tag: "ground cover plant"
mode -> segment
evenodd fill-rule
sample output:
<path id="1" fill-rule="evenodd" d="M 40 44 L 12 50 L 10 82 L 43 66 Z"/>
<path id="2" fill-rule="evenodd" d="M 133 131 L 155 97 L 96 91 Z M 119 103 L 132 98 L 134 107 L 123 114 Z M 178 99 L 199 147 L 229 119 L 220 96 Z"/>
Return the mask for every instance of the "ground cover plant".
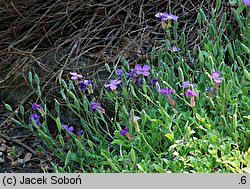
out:
<path id="1" fill-rule="evenodd" d="M 49 109 L 41 92 L 41 85 L 39 77 L 35 72 L 29 72 L 29 82 L 38 97 L 38 102 L 31 102 L 32 111 L 28 117 L 25 113 L 24 106 L 20 106 L 13 119 L 18 125 L 28 127 L 43 143 L 40 148 L 47 151 L 55 156 L 56 160 L 52 161 L 54 172 L 91 172 L 146 173 L 154 173 L 217 172 L 250 172 L 250 100 L 249 96 L 250 84 L 249 64 L 250 60 L 250 6 L 250 1 L 231 1 L 232 14 L 229 19 L 226 12 L 220 21 L 216 19 L 221 2 L 217 0 L 215 9 L 211 10 L 211 16 L 209 20 L 201 8 L 198 13 L 197 19 L 199 26 L 198 33 L 201 41 L 195 52 L 185 47 L 185 33 L 177 34 L 179 16 L 172 13 L 158 12 L 155 16 L 165 33 L 165 37 L 160 41 L 161 46 L 155 46 L 152 50 L 151 55 L 144 64 L 131 65 L 125 57 L 121 61 L 121 66 L 117 67 L 104 64 L 111 78 L 102 86 L 100 95 L 95 95 L 91 80 L 86 77 L 76 70 L 66 73 L 67 77 L 62 76 L 66 74 L 62 72 L 58 75 L 61 88 L 60 93 L 64 102 L 54 98 L 54 110 Z M 67 107 L 80 121 L 72 123 L 62 122 L 60 111 Z M 102 103 L 109 103 L 112 110 L 104 109 Z M 13 111 L 10 105 L 4 104 L 8 110 Z M 204 31 L 205 25 L 208 31 Z"/>

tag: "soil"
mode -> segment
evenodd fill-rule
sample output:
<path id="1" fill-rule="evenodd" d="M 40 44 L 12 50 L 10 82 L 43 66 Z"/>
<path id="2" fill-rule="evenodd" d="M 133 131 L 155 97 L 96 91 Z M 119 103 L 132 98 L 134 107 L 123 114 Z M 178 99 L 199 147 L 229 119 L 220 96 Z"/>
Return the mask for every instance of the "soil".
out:
<path id="1" fill-rule="evenodd" d="M 49 155 L 42 152 L 38 150 L 41 143 L 29 130 L 12 122 L 10 119 L 11 112 L 8 112 L 4 106 L 4 105 L 0 104 L 0 173 L 34 173 L 45 172 L 42 170 L 52 170 L 49 161 Z"/>

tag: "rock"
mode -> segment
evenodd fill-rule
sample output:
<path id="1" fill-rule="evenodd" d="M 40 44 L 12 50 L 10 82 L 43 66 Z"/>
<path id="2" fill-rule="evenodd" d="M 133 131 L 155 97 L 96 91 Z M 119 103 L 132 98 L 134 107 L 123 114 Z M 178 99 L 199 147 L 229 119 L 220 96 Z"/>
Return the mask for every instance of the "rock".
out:
<path id="1" fill-rule="evenodd" d="M 4 162 L 6 161 L 2 158 L 0 158 L 0 164 L 6 163 Z"/>
<path id="2" fill-rule="evenodd" d="M 0 152 L 5 152 L 6 150 L 6 146 L 0 146 Z"/>

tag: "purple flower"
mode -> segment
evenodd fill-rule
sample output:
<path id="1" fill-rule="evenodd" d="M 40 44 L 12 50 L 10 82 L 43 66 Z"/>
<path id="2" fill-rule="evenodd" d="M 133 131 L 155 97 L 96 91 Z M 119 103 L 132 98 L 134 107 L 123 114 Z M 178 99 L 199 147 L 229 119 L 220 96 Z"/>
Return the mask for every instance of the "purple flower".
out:
<path id="1" fill-rule="evenodd" d="M 95 109 L 99 110 L 103 113 L 105 113 L 105 110 L 102 108 L 100 103 L 96 102 L 91 102 L 90 111 L 93 111 Z"/>
<path id="2" fill-rule="evenodd" d="M 176 47 L 176 46 L 171 47 L 173 48 L 168 47 L 168 50 L 173 51 L 175 53 L 179 51 L 181 49 Z"/>
<path id="3" fill-rule="evenodd" d="M 214 87 L 213 89 L 209 88 L 207 88 L 206 87 L 205 92 L 210 92 L 211 90 L 215 93 L 216 92 L 216 88 Z"/>
<path id="4" fill-rule="evenodd" d="M 133 122 L 134 121 L 139 121 L 137 120 L 142 119 L 138 116 L 134 116 Z M 129 115 L 129 119 L 131 122 L 131 117 Z"/>
<path id="5" fill-rule="evenodd" d="M 71 79 L 74 80 L 76 80 L 83 77 L 82 75 L 75 72 L 70 72 L 70 75 L 72 75 Z"/>
<path id="6" fill-rule="evenodd" d="M 159 81 L 155 78 L 152 78 L 150 82 L 152 84 L 156 84 L 157 81 Z"/>
<path id="7" fill-rule="evenodd" d="M 126 126 L 126 128 L 121 130 L 120 133 L 120 134 L 124 136 L 125 134 L 129 139 L 131 141 L 135 140 L 134 139 L 133 136 L 129 133 L 128 128 L 128 126 Z"/>
<path id="8" fill-rule="evenodd" d="M 207 88 L 206 87 L 205 92 L 209 92 L 211 89 L 212 88 Z"/>
<path id="9" fill-rule="evenodd" d="M 168 15 L 165 11 L 164 13 L 159 12 L 154 16 L 161 19 L 162 20 L 168 20 Z"/>
<path id="10" fill-rule="evenodd" d="M 118 76 L 121 76 L 123 72 L 122 73 L 122 69 L 118 69 L 117 72 Z"/>
<path id="11" fill-rule="evenodd" d="M 37 126 L 40 126 L 40 124 L 39 120 L 40 116 L 36 113 L 34 113 L 30 115 L 29 118 L 31 121 L 33 118 Z"/>
<path id="12" fill-rule="evenodd" d="M 179 17 L 170 13 L 169 15 L 168 13 L 168 19 L 177 20 Z"/>
<path id="13" fill-rule="evenodd" d="M 62 126 L 71 133 L 73 133 L 74 129 L 73 126 L 69 126 L 63 123 L 62 122 Z"/>
<path id="14" fill-rule="evenodd" d="M 132 68 L 130 72 L 130 73 L 127 74 L 127 77 L 136 77 L 137 75 L 136 74 L 136 70 Z"/>
<path id="15" fill-rule="evenodd" d="M 79 130 L 76 134 L 76 136 L 78 136 L 82 135 L 84 131 L 83 130 Z"/>
<path id="16" fill-rule="evenodd" d="M 117 85 L 121 83 L 121 80 L 115 79 L 114 80 L 110 80 L 110 84 L 105 84 L 106 89 L 108 87 L 110 87 L 111 90 L 115 90 L 117 87 Z"/>
<path id="17" fill-rule="evenodd" d="M 183 82 L 183 83 L 182 87 L 185 88 L 189 88 L 189 86 L 192 86 L 193 88 L 197 85 L 195 84 L 191 84 L 190 81 L 186 80 L 188 81 Z"/>
<path id="18" fill-rule="evenodd" d="M 195 92 L 189 89 L 187 89 L 186 94 L 187 98 L 189 95 L 194 96 L 198 96 L 198 92 Z"/>
<path id="19" fill-rule="evenodd" d="M 32 109 L 36 110 L 39 105 L 36 103 L 35 102 L 32 106 Z"/>
<path id="20" fill-rule="evenodd" d="M 41 109 L 42 111 L 44 109 L 42 105 L 35 103 L 32 105 L 32 109 L 37 110 Z"/>
<path id="21" fill-rule="evenodd" d="M 191 90 L 188 88 L 186 92 L 186 95 L 187 97 L 190 96 L 190 103 L 191 107 L 195 107 L 195 101 L 194 97 L 198 96 L 198 92 L 195 92 Z"/>
<path id="22" fill-rule="evenodd" d="M 126 126 L 126 128 L 121 130 L 120 133 L 120 134 L 124 136 L 127 132 L 128 134 L 128 126 Z"/>
<path id="23" fill-rule="evenodd" d="M 174 101 L 170 95 L 173 91 L 174 93 L 174 89 L 172 89 L 168 90 L 168 87 L 162 89 L 158 92 L 166 94 L 170 103 L 173 108 L 174 106 Z"/>
<path id="24" fill-rule="evenodd" d="M 250 6 L 250 0 L 244 0 L 244 3 L 248 6 Z"/>
<path id="25" fill-rule="evenodd" d="M 91 83 L 91 81 L 89 80 L 85 80 L 83 81 L 79 81 L 78 84 L 79 88 L 83 91 L 85 91 L 87 88 Z"/>
<path id="26" fill-rule="evenodd" d="M 136 121 L 140 119 L 142 119 L 138 116 L 134 116 L 134 121 Z"/>
<path id="27" fill-rule="evenodd" d="M 33 118 L 35 120 L 39 120 L 40 116 L 36 113 L 34 113 L 30 115 L 29 119 L 31 120 Z"/>
<path id="28" fill-rule="evenodd" d="M 144 79 L 140 78 L 138 80 L 139 85 L 142 85 L 143 84 L 143 80 Z"/>
<path id="29" fill-rule="evenodd" d="M 159 18 L 164 21 L 166 21 L 170 19 L 175 20 L 179 19 L 177 18 L 179 17 L 172 14 L 168 14 L 165 12 L 163 13 L 159 12 L 155 15 L 155 17 Z"/>
<path id="30" fill-rule="evenodd" d="M 209 74 L 209 77 L 214 80 L 214 82 L 218 84 L 219 83 L 221 83 L 224 78 L 225 77 L 218 77 L 220 76 L 220 72 L 219 71 L 216 71 L 212 72 L 212 75 Z"/>
<path id="31" fill-rule="evenodd" d="M 136 73 L 141 75 L 148 76 L 150 75 L 150 72 L 148 71 L 150 68 L 151 67 L 147 65 L 143 65 L 143 67 L 140 65 L 136 65 L 135 67 Z"/>
<path id="32" fill-rule="evenodd" d="M 159 91 L 161 90 L 158 80 L 155 85 L 156 85 L 157 92 L 161 92 Z"/>
<path id="33" fill-rule="evenodd" d="M 188 88 L 190 84 L 190 81 L 186 80 L 188 81 L 183 82 L 183 88 Z"/>
<path id="34" fill-rule="evenodd" d="M 173 91 L 174 93 L 174 89 L 172 89 L 168 90 L 168 87 L 162 89 L 161 88 L 160 93 L 168 94 L 168 95 L 172 93 Z"/>

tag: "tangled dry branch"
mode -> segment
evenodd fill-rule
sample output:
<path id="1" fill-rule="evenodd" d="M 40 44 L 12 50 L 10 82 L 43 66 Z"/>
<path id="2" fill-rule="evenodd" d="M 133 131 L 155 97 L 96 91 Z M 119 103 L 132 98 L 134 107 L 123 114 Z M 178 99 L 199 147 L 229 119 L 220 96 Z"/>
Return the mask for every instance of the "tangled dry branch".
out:
<path id="1" fill-rule="evenodd" d="M 28 85 L 27 73 L 30 69 L 34 69 L 43 75 L 42 81 L 47 85 L 54 82 L 58 74 L 62 70 L 79 70 L 88 77 L 98 78 L 98 74 L 103 68 L 103 62 L 107 62 L 111 65 L 118 64 L 122 56 L 126 57 L 132 64 L 135 61 L 144 61 L 154 45 L 163 35 L 159 22 L 155 18 L 155 13 L 164 11 L 173 13 L 179 16 L 179 24 L 180 32 L 185 30 L 187 38 L 186 40 L 187 46 L 194 46 L 200 41 L 197 40 L 197 23 L 196 19 L 198 9 L 203 8 L 204 11 L 210 11 L 216 1 L 196 0 L 198 1 L 186 0 L 169 1 L 155 0 L 134 0 L 130 1 L 124 0 L 107 0 L 103 1 L 97 0 L 48 0 L 44 1 L 38 0 L 0 0 L 0 76 L 0 83 L 1 95 L 5 94 L 20 85 Z"/>

